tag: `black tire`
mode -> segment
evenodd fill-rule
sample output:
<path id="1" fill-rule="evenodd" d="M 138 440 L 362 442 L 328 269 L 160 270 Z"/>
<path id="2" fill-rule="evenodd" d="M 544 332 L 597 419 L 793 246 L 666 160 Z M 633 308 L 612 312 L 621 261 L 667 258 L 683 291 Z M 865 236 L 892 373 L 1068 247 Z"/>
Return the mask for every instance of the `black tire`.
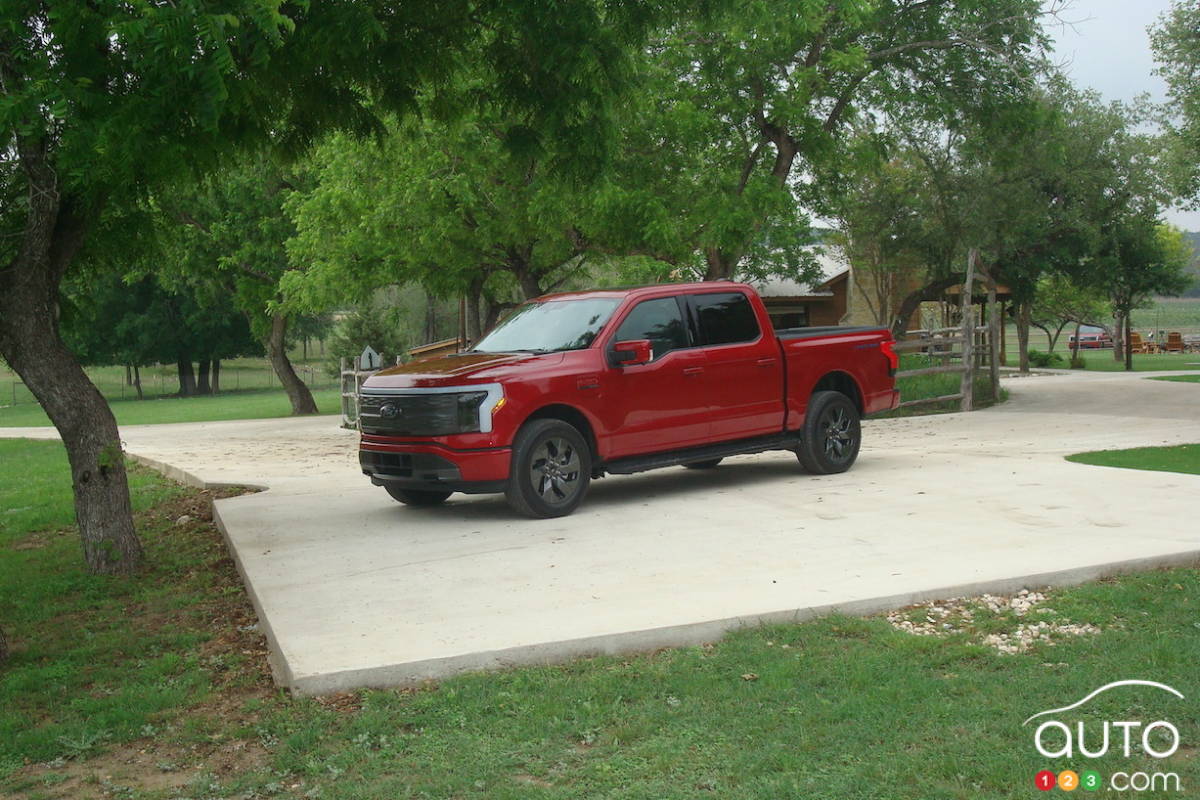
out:
<path id="1" fill-rule="evenodd" d="M 532 518 L 547 518 L 564 516 L 574 511 L 582 501 L 587 491 L 591 476 L 591 453 L 584 437 L 574 426 L 558 419 L 537 419 L 521 427 L 514 444 L 509 481 L 505 494 L 509 504 L 517 512 Z"/>
<path id="2" fill-rule="evenodd" d="M 715 458 L 717 459 L 712 459 L 684 464 L 683 466 L 689 469 L 704 470 L 713 469 L 721 463 L 723 459 L 721 458 Z"/>
<path id="3" fill-rule="evenodd" d="M 812 474 L 833 474 L 847 471 L 856 460 L 861 444 L 861 430 L 859 414 L 854 402 L 843 393 L 832 391 L 820 391 L 813 394 L 807 409 L 801 444 L 796 453 L 803 468 Z"/>
<path id="4" fill-rule="evenodd" d="M 453 492 L 447 491 L 421 490 L 406 489 L 385 483 L 385 489 L 392 498 L 406 505 L 427 507 L 439 505 L 445 502 Z"/>

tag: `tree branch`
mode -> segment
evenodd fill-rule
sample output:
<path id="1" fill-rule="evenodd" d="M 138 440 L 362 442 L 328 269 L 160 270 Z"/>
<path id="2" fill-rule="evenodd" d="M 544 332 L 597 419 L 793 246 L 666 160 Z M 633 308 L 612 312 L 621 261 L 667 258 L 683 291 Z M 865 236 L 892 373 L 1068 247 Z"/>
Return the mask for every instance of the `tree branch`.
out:
<path id="1" fill-rule="evenodd" d="M 840 120 L 851 100 L 855 91 L 870 75 L 875 70 L 871 69 L 854 77 L 846 88 L 838 98 L 822 126 L 825 132 L 831 132 Z"/>

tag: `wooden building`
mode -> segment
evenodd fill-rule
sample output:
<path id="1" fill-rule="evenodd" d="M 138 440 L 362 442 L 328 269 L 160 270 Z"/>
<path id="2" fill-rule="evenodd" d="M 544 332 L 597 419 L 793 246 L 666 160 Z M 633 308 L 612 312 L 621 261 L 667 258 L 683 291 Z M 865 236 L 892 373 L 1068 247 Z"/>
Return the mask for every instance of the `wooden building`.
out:
<path id="1" fill-rule="evenodd" d="M 755 282 L 754 286 L 761 296 L 776 329 L 847 324 L 850 310 L 850 268 L 833 255 L 822 253 L 817 259 L 825 276 L 818 282 L 810 285 L 784 279 L 774 279 L 762 282 Z"/>

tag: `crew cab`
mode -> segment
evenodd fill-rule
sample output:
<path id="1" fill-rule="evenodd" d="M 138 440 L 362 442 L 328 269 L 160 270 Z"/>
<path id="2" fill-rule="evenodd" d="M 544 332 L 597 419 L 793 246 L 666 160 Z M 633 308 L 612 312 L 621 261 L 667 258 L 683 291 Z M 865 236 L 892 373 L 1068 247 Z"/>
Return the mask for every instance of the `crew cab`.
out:
<path id="1" fill-rule="evenodd" d="M 803 469 L 820 475 L 845 471 L 856 461 L 861 440 L 860 417 L 896 407 L 895 372 L 899 364 L 888 329 L 868 327 L 823 327 L 774 331 L 762 301 L 751 286 L 725 281 L 572 292 L 539 297 L 517 308 L 471 350 L 386 369 L 367 378 L 360 391 L 360 465 L 364 473 L 402 504 L 428 506 L 442 503 L 453 493 L 503 492 L 515 511 L 534 518 L 570 514 L 582 501 L 592 479 L 671 466 L 711 469 L 727 456 L 771 450 L 794 450 Z"/>

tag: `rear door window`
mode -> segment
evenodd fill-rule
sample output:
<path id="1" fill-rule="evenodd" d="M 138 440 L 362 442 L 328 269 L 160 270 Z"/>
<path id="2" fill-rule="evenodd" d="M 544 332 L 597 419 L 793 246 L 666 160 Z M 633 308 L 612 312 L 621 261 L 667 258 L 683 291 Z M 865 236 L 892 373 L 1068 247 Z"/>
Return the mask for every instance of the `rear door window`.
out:
<path id="1" fill-rule="evenodd" d="M 643 301 L 632 309 L 618 328 L 614 341 L 623 341 L 647 339 L 652 342 L 653 358 L 656 360 L 672 350 L 689 347 L 687 331 L 679 304 L 674 296 Z"/>
<path id="2" fill-rule="evenodd" d="M 691 295 L 691 299 L 695 307 L 704 344 L 713 345 L 747 342 L 757 339 L 760 334 L 759 324 L 747 296 L 740 292 Z"/>

